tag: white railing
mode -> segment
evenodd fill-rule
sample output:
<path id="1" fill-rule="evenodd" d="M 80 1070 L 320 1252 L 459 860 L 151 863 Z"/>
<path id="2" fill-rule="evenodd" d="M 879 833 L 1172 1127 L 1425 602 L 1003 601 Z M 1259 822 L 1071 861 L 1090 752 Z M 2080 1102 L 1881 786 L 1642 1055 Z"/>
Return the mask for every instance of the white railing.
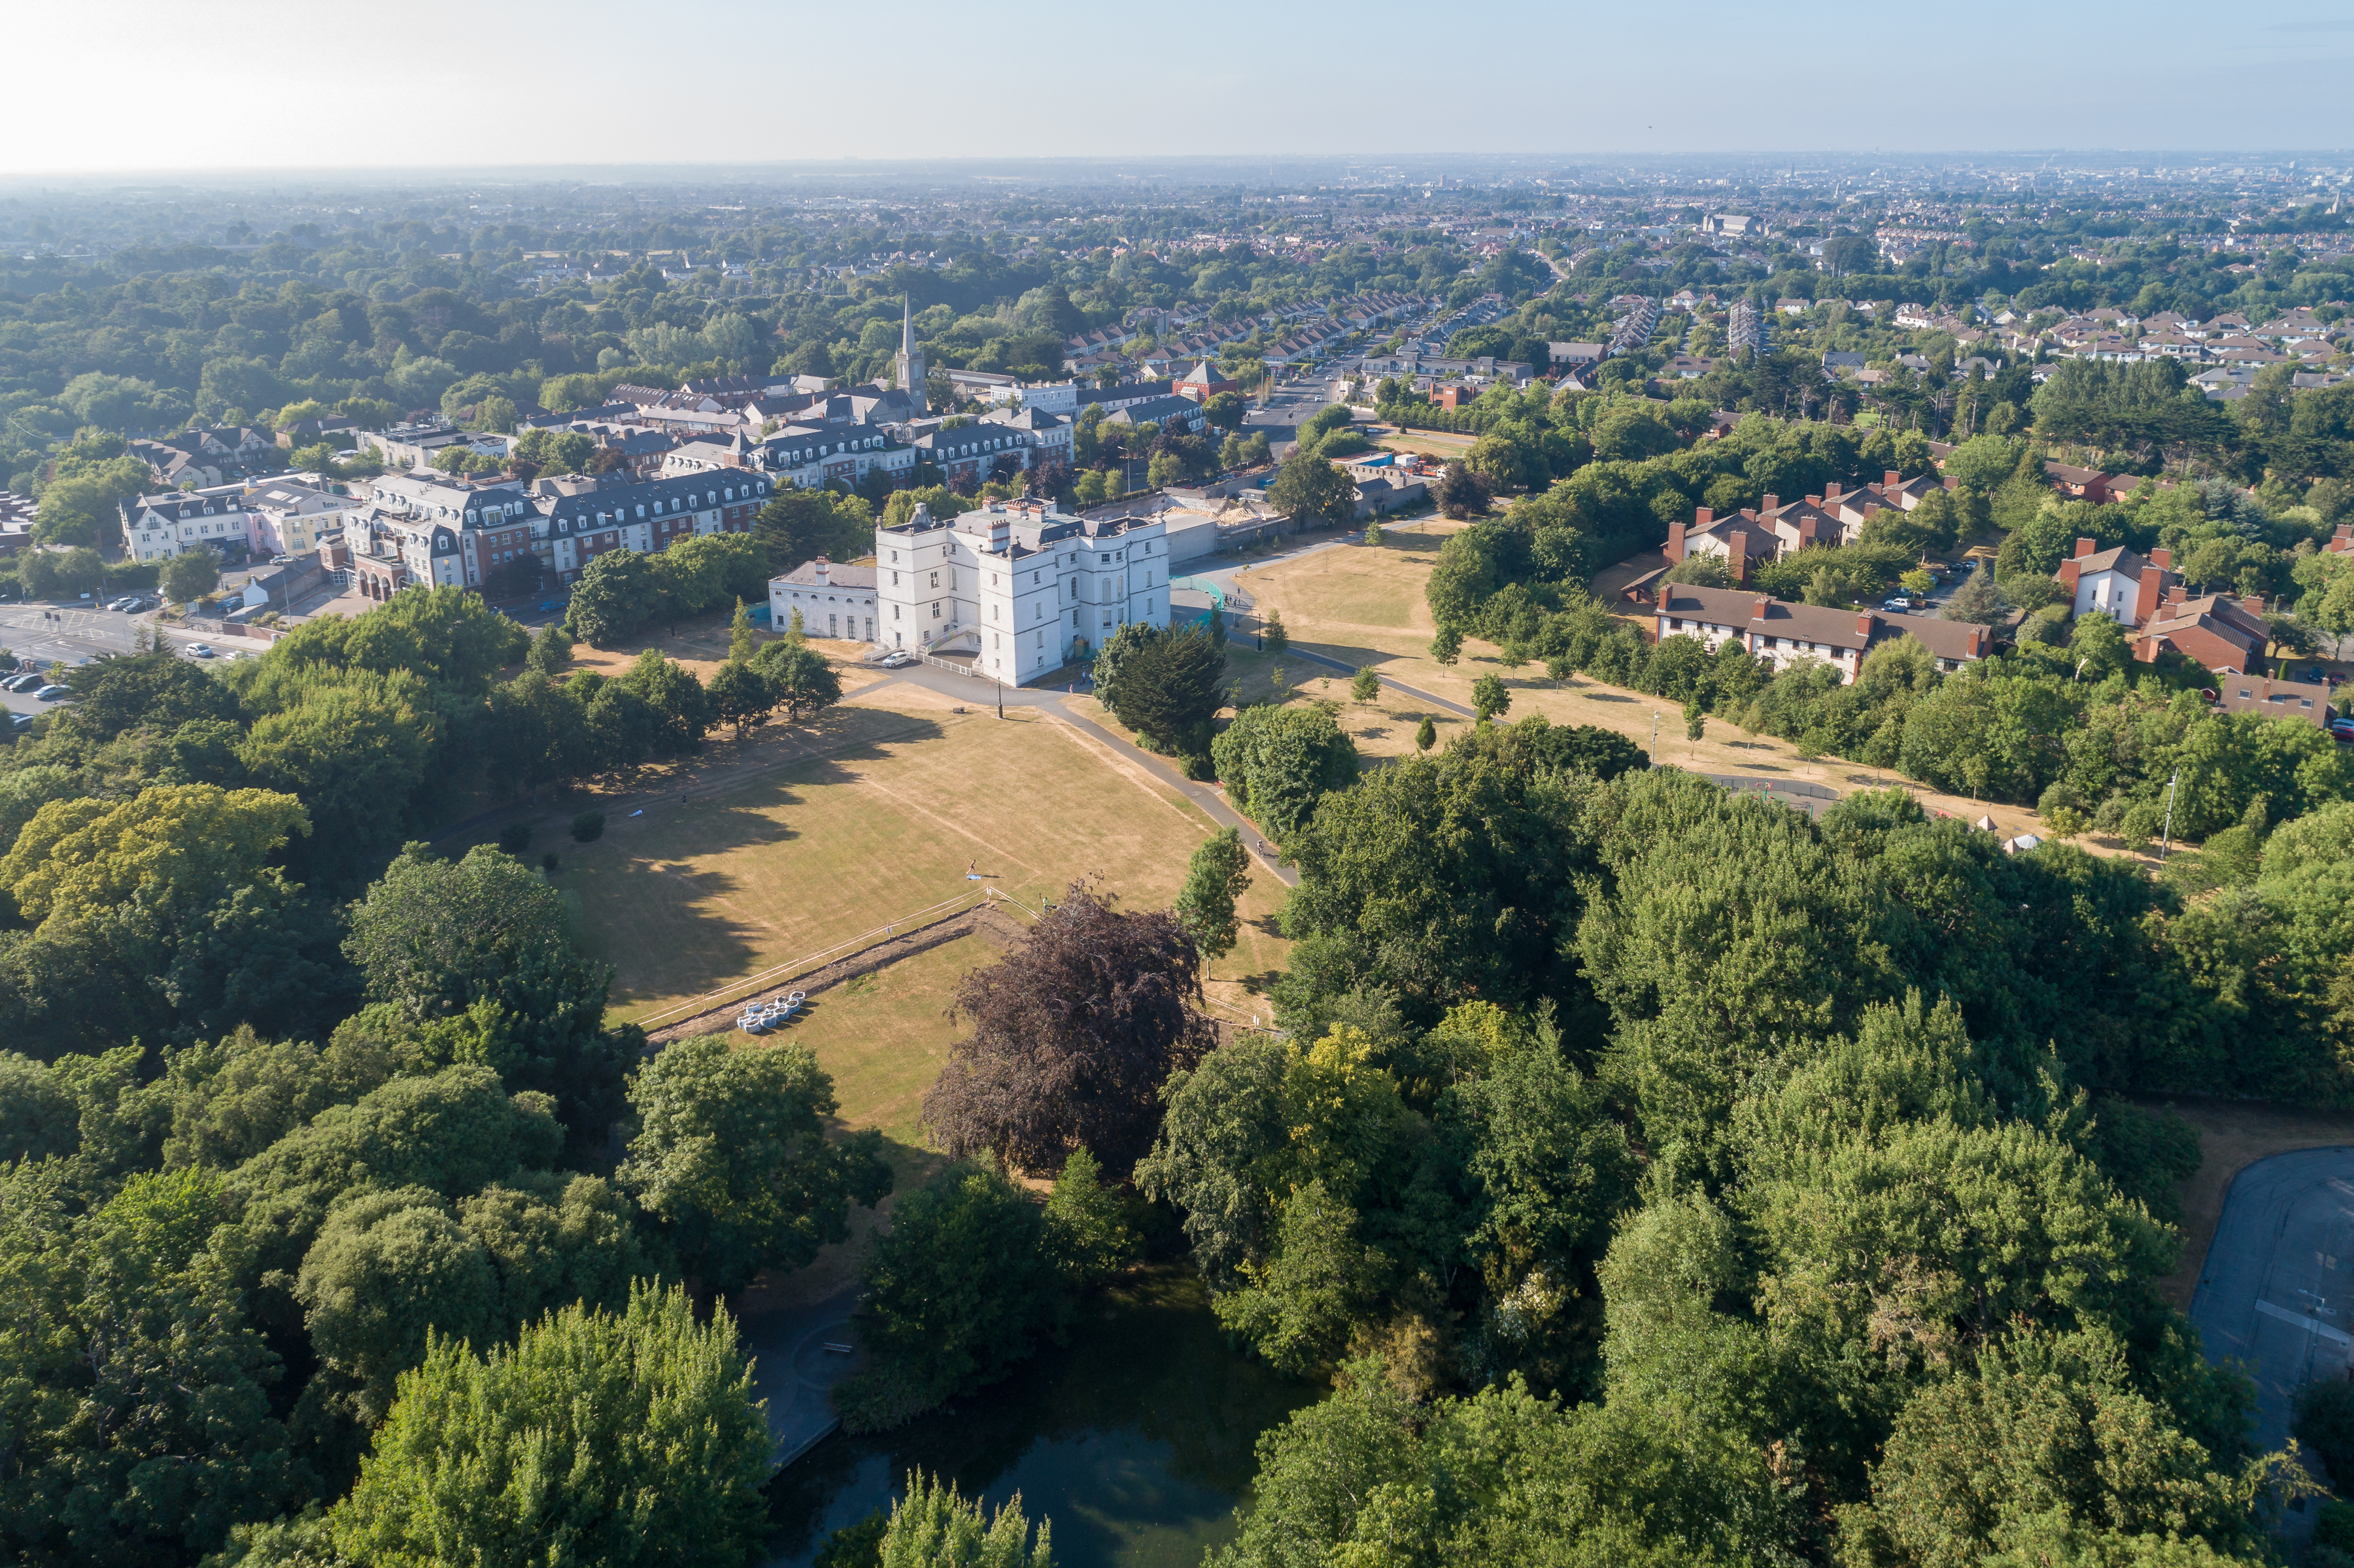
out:
<path id="1" fill-rule="evenodd" d="M 735 980 L 727 985 L 631 1021 L 644 1028 L 653 1030 L 699 1012 L 713 1011 L 805 971 L 842 959 L 861 947 L 896 937 L 900 927 L 928 926 L 960 912 L 962 908 L 1000 901 L 1013 904 L 1037 918 L 1039 913 L 991 885 L 985 884 L 811 954 Z"/>

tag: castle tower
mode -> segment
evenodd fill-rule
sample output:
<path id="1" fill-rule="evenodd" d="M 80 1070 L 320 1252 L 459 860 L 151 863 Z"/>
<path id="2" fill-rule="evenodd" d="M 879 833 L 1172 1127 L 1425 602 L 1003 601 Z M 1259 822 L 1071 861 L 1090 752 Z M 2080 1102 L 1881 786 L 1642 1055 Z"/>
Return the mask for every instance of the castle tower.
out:
<path id="1" fill-rule="evenodd" d="M 910 396 L 918 413 L 928 413 L 926 391 L 926 366 L 922 354 L 912 342 L 911 302 L 903 295 L 903 344 L 895 360 L 897 386 Z"/>

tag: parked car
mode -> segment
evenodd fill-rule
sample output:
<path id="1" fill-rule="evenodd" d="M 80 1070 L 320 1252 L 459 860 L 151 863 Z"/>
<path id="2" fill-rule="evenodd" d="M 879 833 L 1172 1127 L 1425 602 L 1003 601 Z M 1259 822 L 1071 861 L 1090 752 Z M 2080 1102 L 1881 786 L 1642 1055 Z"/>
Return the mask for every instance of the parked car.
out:
<path id="1" fill-rule="evenodd" d="M 29 728 L 37 715 L 31 714 L 11 713 L 6 715 L 8 726 L 12 731 L 20 731 Z"/>
<path id="2" fill-rule="evenodd" d="M 1914 607 L 1913 602 L 1908 597 L 1897 596 L 1885 600 L 1881 608 L 1884 612 L 1902 613 L 1911 610 Z"/>
<path id="3" fill-rule="evenodd" d="M 53 702 L 71 695 L 71 688 L 61 684 L 46 684 L 39 687 L 32 694 L 37 701 Z"/>
<path id="4" fill-rule="evenodd" d="M 562 610 L 565 607 L 565 601 L 559 600 L 550 600 L 540 603 L 537 607 L 538 611 L 545 612 Z"/>
<path id="5" fill-rule="evenodd" d="M 47 675 L 37 671 L 25 671 L 10 676 L 5 681 L 0 681 L 0 688 L 11 692 L 27 691 L 44 683 Z"/>
<path id="6" fill-rule="evenodd" d="M 217 656 L 216 650 L 207 643 L 197 642 L 188 644 L 184 651 L 190 657 L 201 659 L 210 659 Z"/>
<path id="7" fill-rule="evenodd" d="M 904 651 L 892 651 L 876 661 L 877 667 L 896 669 L 917 662 L 917 656 Z"/>

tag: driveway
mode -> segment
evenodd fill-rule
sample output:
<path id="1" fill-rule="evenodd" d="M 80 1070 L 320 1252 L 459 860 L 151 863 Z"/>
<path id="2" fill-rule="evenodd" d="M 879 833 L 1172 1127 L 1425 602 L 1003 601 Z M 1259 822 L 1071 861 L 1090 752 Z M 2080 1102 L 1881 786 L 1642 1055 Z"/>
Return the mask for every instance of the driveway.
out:
<path id="1" fill-rule="evenodd" d="M 2257 1393 L 2253 1438 L 2260 1449 L 2276 1449 L 2287 1442 L 2294 1394 L 2307 1382 L 2346 1375 L 2354 1342 L 2354 1147 L 2285 1153 L 2250 1165 L 2234 1180 L 2200 1272 L 2190 1313 L 2211 1361 L 2241 1361 L 2254 1380 Z M 2292 1523 L 2311 1518 L 2291 1513 Z"/>

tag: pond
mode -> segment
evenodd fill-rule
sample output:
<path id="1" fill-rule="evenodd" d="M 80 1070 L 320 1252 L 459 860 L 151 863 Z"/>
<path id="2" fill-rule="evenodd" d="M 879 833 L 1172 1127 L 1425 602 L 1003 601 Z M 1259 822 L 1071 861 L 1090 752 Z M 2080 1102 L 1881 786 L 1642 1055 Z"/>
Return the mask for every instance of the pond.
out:
<path id="1" fill-rule="evenodd" d="M 939 1475 L 995 1508 L 1019 1491 L 1029 1520 L 1051 1519 L 1057 1568 L 1198 1568 L 1205 1550 L 1235 1537 L 1235 1509 L 1247 1499 L 1258 1434 L 1327 1391 L 1282 1377 L 1228 1347 L 1191 1271 L 1161 1266 L 1132 1274 L 1084 1309 L 1065 1347 L 1048 1347 L 1003 1383 L 884 1435 L 830 1436 L 779 1475 L 769 1489 L 774 1533 L 764 1559 L 770 1568 L 801 1568 L 833 1531 L 889 1505 L 911 1467 Z"/>

